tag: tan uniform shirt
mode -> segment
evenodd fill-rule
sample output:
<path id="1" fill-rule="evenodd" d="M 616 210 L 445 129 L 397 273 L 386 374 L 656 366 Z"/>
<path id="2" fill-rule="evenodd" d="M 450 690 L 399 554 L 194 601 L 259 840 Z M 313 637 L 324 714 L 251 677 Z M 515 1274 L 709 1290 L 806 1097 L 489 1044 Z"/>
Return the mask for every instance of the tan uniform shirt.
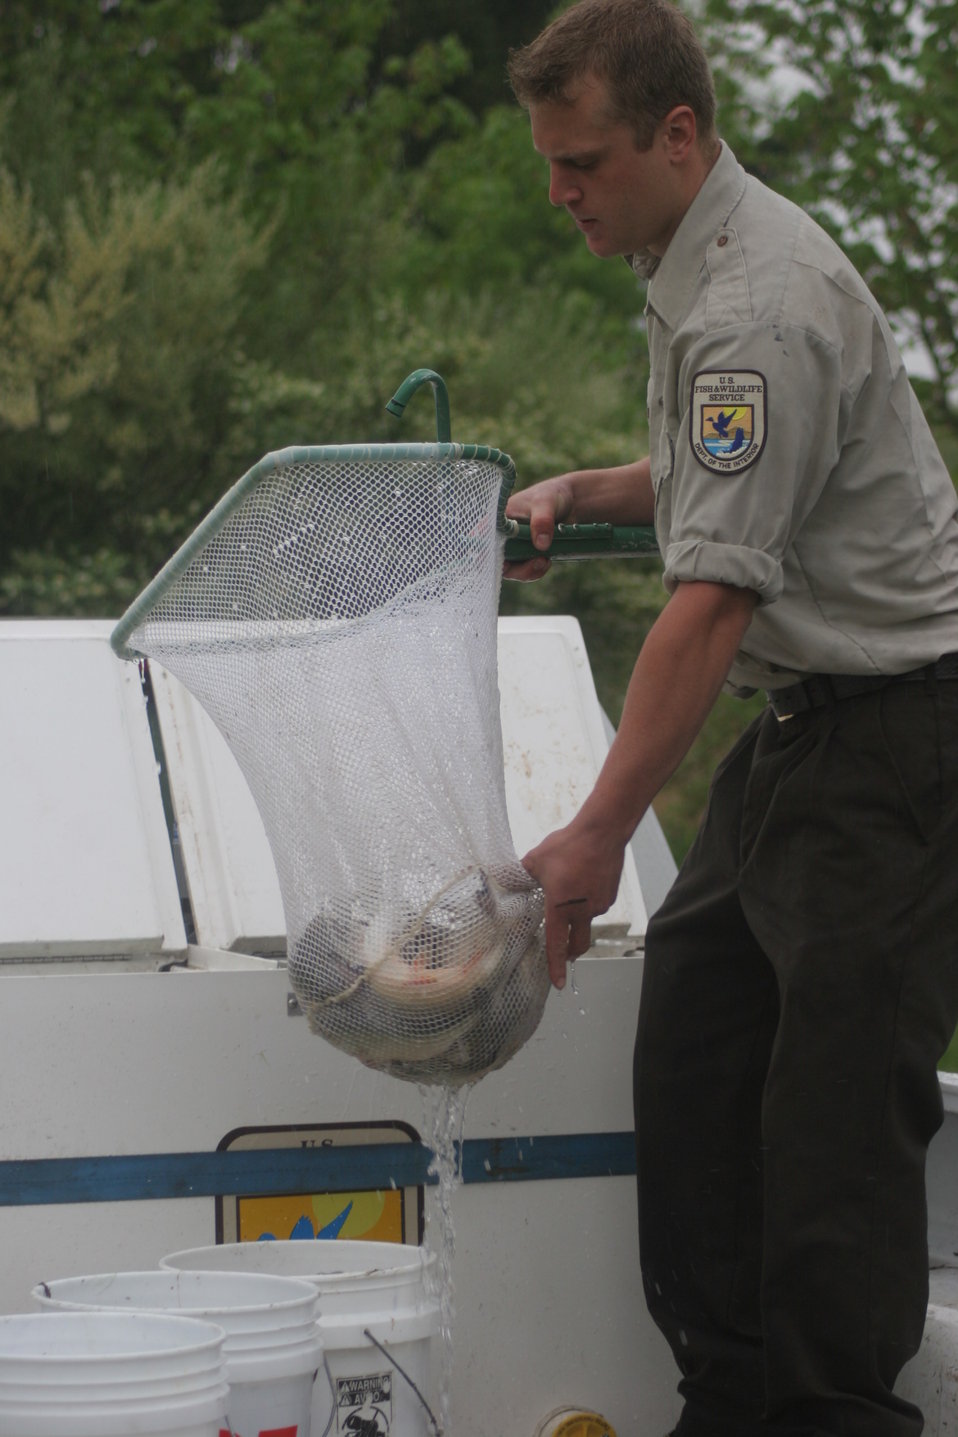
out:
<path id="1" fill-rule="evenodd" d="M 955 490 L 915 398 L 887 322 L 858 274 L 836 245 L 799 208 L 750 178 L 725 146 L 662 258 L 633 256 L 635 272 L 649 279 L 647 310 L 650 355 L 649 416 L 656 532 L 670 592 L 678 582 L 704 580 L 754 589 L 760 601 L 729 678 L 732 689 L 775 688 L 813 672 L 856 674 L 905 672 L 958 648 L 958 513 Z"/>

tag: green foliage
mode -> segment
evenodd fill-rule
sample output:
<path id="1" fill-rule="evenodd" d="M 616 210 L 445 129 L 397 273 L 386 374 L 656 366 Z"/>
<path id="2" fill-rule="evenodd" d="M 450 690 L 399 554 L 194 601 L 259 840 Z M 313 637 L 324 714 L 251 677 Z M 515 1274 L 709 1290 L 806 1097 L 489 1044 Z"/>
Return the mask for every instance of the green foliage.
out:
<path id="1" fill-rule="evenodd" d="M 958 1032 L 957 1030 L 946 1052 L 943 1056 L 939 1064 L 939 1069 L 953 1073 L 958 1073 Z"/>
<path id="2" fill-rule="evenodd" d="M 103 181 L 112 175 L 144 179 L 161 174 L 181 160 L 178 143 L 185 114 L 198 95 L 216 81 L 216 59 L 230 36 L 214 0 L 135 0 L 77 5 L 73 0 L 11 0 L 0 15 L 0 90 L 6 97 L 5 149 L 8 163 L 21 181 L 29 180 L 44 210 L 52 215 L 71 193 L 76 174 L 89 171 Z"/>
<path id="3" fill-rule="evenodd" d="M 0 273 L 11 278 L 0 292 L 0 503 L 17 518 L 0 529 L 0 559 L 4 568 L 0 610 L 12 613 L 47 612 L 56 594 L 71 608 L 67 580 L 52 578 L 66 556 L 89 556 L 89 571 L 142 574 L 165 556 L 154 514 L 177 508 L 181 522 L 221 492 L 231 457 L 223 441 L 230 429 L 243 331 L 243 289 L 263 261 L 267 236 L 254 236 L 234 201 L 222 197 L 216 174 L 206 166 L 183 183 L 130 188 L 117 182 L 104 193 L 88 180 L 63 207 L 57 224 L 38 214 L 31 195 L 0 170 Z M 89 605 L 94 593 L 78 565 L 77 600 Z M 136 561 L 105 562 L 106 550 L 136 554 Z"/>
<path id="4" fill-rule="evenodd" d="M 511 97 L 504 63 L 508 50 L 531 39 L 550 18 L 555 7 L 554 0 L 524 0 L 520 6 L 513 0 L 482 0 L 482 4 L 464 5 L 453 0 L 394 0 L 391 16 L 381 36 L 379 50 L 384 55 L 407 53 L 421 38 L 452 33 L 470 56 L 469 68 L 456 82 L 453 93 L 476 114 Z"/>
<path id="5" fill-rule="evenodd" d="M 130 558 L 105 547 L 89 553 L 71 544 L 58 544 L 52 547 L 11 552 L 6 570 L 0 573 L 0 612 L 17 613 L 26 612 L 35 617 L 56 617 L 66 613 L 76 616 L 100 617 L 122 611 L 131 587 L 137 580 L 137 567 Z"/>
<path id="6" fill-rule="evenodd" d="M 417 292 L 440 279 L 469 294 L 484 286 L 551 285 L 558 291 L 579 290 L 615 321 L 614 332 L 624 337 L 628 332 L 621 320 L 641 312 L 641 298 L 629 271 L 621 261 L 596 262 L 576 234 L 566 212 L 549 206 L 547 169 L 531 144 L 528 118 L 517 106 L 493 106 L 471 130 L 436 147 L 411 181 L 406 212 L 407 237 L 397 265 L 397 277 L 404 287 Z M 621 351 L 611 356 L 614 365 Z"/>
<path id="7" fill-rule="evenodd" d="M 928 374 L 921 396 L 930 418 L 958 434 L 958 396 L 953 379 L 958 367 L 958 146 L 953 118 L 954 59 L 958 42 L 958 12 L 953 4 L 898 0 L 706 0 L 709 39 L 724 96 L 734 96 L 723 111 L 723 127 L 743 162 L 815 215 L 853 258 L 898 331 Z"/>

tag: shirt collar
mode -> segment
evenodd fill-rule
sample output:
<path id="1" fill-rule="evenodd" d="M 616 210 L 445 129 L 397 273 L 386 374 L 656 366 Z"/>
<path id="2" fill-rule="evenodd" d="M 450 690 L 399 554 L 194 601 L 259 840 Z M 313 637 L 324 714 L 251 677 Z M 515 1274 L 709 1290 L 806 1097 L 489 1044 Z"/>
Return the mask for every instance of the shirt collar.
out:
<path id="1" fill-rule="evenodd" d="M 659 258 L 646 251 L 631 256 L 631 265 L 638 277 L 650 280 L 647 304 L 671 328 L 676 328 L 687 308 L 689 295 L 703 264 L 708 245 L 717 232 L 726 225 L 744 193 L 747 175 L 726 144 L 722 141 L 720 154 L 682 219 L 663 256 Z"/>

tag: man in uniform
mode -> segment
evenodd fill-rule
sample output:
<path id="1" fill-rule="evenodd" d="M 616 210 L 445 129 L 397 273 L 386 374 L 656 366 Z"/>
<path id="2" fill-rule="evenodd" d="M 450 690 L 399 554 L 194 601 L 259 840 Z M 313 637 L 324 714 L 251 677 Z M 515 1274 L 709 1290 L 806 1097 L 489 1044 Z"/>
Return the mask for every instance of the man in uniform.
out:
<path id="1" fill-rule="evenodd" d="M 549 171 L 551 203 L 565 207 L 597 257 L 626 256 L 647 287 L 650 457 L 625 466 L 557 475 L 512 497 L 509 514 L 529 519 L 536 547 L 547 549 L 556 520 L 655 523 L 669 598 L 638 656 L 617 735 L 593 791 L 571 824 L 548 837 L 523 860 L 545 889 L 549 972 L 561 988 L 568 962 L 588 948 L 590 920 L 614 901 L 626 844 L 654 796 L 681 760 L 721 689 L 769 692 L 769 704 L 717 770 L 701 830 L 666 901 L 649 925 L 635 1070 L 640 1246 L 646 1300 L 681 1369 L 682 1437 L 765 1434 L 916 1437 L 921 1415 L 892 1392 L 898 1370 L 919 1345 L 928 1297 L 924 1153 L 943 1115 L 936 1065 L 958 1022 L 958 529 L 955 492 L 913 394 L 884 315 L 845 256 L 801 210 L 748 177 L 716 133 L 710 68 L 688 21 L 668 0 L 581 0 L 510 60 L 510 79 Z M 510 566 L 512 578 L 539 578 L 547 559 Z"/>

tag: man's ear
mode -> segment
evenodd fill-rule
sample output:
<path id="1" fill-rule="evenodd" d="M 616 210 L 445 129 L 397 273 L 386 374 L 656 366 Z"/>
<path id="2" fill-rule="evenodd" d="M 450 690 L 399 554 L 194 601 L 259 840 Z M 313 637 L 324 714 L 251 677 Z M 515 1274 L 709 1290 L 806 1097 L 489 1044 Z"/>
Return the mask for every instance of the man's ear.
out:
<path id="1" fill-rule="evenodd" d="M 687 104 L 675 107 L 665 118 L 660 125 L 659 132 L 672 160 L 676 163 L 682 163 L 697 142 L 697 122 L 693 110 Z"/>

